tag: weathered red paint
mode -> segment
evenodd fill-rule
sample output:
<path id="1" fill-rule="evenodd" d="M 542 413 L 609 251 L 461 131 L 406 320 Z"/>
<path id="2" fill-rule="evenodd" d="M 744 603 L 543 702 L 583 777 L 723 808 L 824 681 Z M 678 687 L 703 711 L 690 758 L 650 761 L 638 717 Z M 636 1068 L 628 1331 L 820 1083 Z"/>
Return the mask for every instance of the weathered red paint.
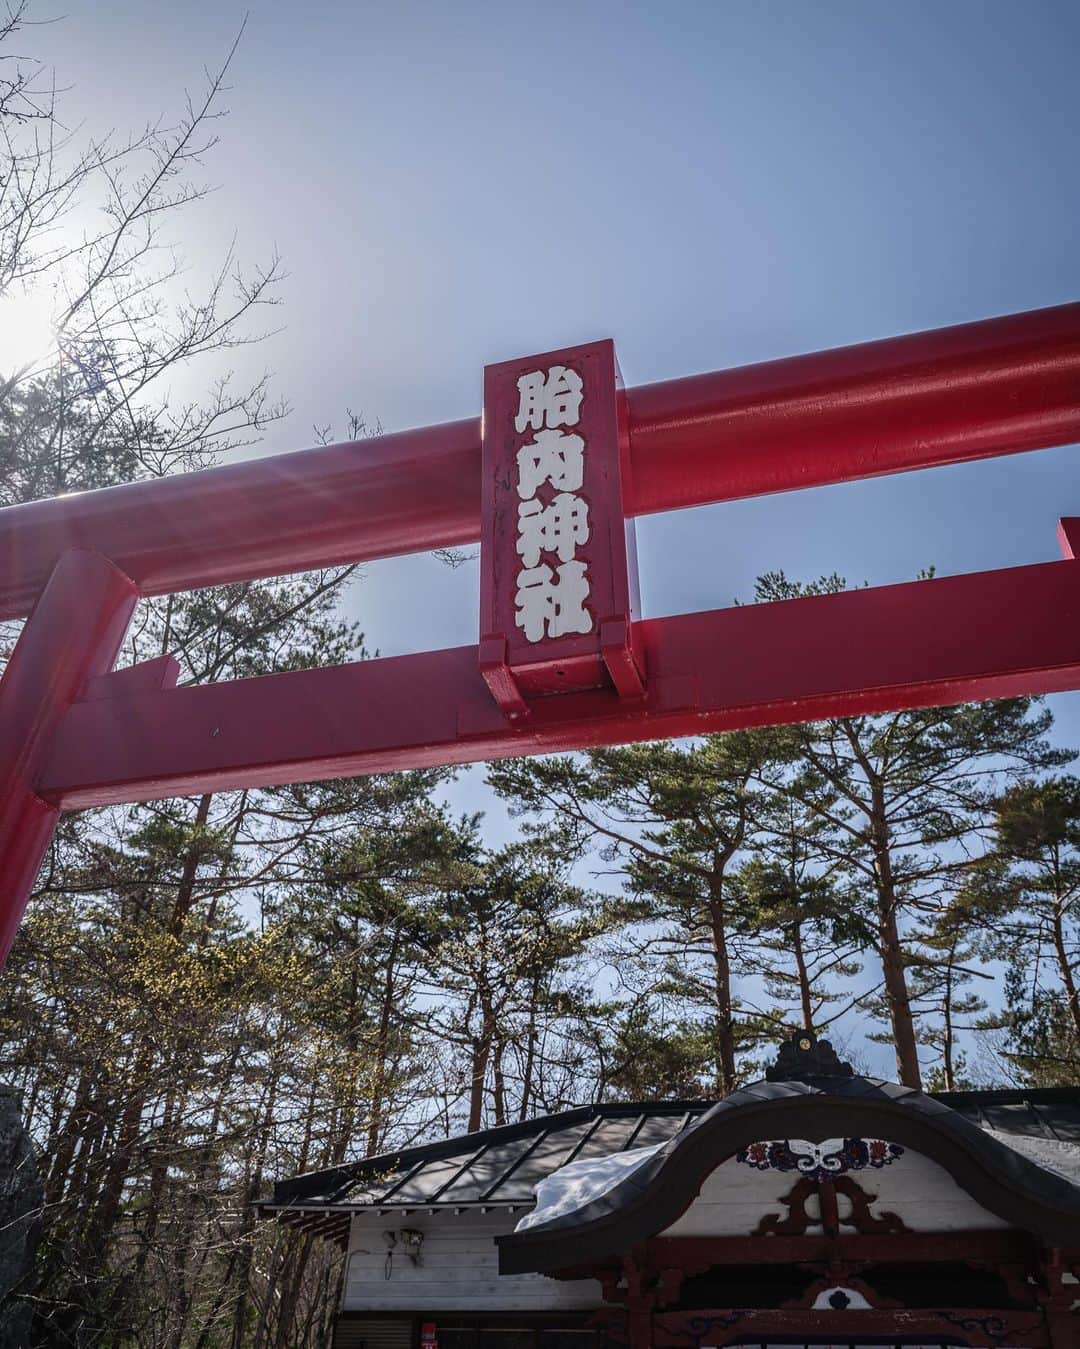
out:
<path id="1" fill-rule="evenodd" d="M 531 753 L 1080 686 L 1080 530 L 1075 519 L 1062 524 L 1064 562 L 636 623 L 615 613 L 601 630 L 601 649 L 615 687 L 530 699 L 491 696 L 492 655 L 477 646 L 197 688 L 175 689 L 175 666 L 167 658 L 130 671 L 108 674 L 136 597 L 474 540 L 480 535 L 480 428 L 469 422 L 0 510 L 0 618 L 32 613 L 0 688 L 0 937 L 10 941 L 58 810 L 191 792 Z M 627 515 L 1019 451 L 1080 439 L 1080 304 L 639 389 L 627 394 L 630 468 L 622 484 Z M 635 643 L 646 693 L 633 702 L 633 670 L 607 658 Z"/>
<path id="2" fill-rule="evenodd" d="M 516 726 L 499 710 L 480 674 L 475 646 L 114 698 L 105 696 L 113 676 L 96 682 L 96 697 L 73 705 L 60 726 L 39 790 L 64 808 L 445 763 L 459 763 L 841 715 L 1069 689 L 1080 685 L 1080 561 L 1071 560 L 643 621 L 637 625 L 648 673 L 648 694 L 642 705 L 628 704 L 611 690 L 535 699 L 529 720 Z"/>
<path id="3" fill-rule="evenodd" d="M 632 1328 L 620 1338 L 617 1324 L 608 1328 L 609 1338 L 624 1340 L 633 1349 L 687 1349 L 706 1344 L 714 1347 L 778 1340 L 792 1344 L 791 1337 L 801 1336 L 803 1344 L 836 1341 L 838 1345 L 851 1346 L 877 1342 L 895 1345 L 962 1344 L 971 1349 L 1000 1349 L 1004 1345 L 1023 1345 L 1027 1349 L 1068 1349 L 1075 1340 L 1052 1338 L 1041 1310 L 1025 1310 L 952 1307 L 920 1309 L 894 1308 L 834 1311 L 722 1307 L 680 1312 L 657 1312 L 651 1318 L 648 1341 L 636 1344 Z"/>
<path id="4" fill-rule="evenodd" d="M 114 662 L 139 594 L 133 583 L 104 558 L 86 551 L 72 551 L 61 557 L 23 629 L 0 683 L 0 966 L 10 949 L 28 896 L 51 839 L 59 811 L 58 806 L 39 795 L 38 782 L 61 717 L 92 677 L 108 673 Z"/>
<path id="5" fill-rule="evenodd" d="M 1076 1268 L 1080 1248 L 1044 1249 L 1029 1233 L 1016 1229 L 947 1232 L 769 1235 L 651 1239 L 628 1255 L 554 1271 L 553 1278 L 597 1280 L 608 1304 L 591 1318 L 613 1342 L 634 1349 L 688 1349 L 692 1346 L 795 1339 L 835 1339 L 848 1346 L 880 1338 L 888 1343 L 957 1342 L 986 1349 L 1010 1343 L 1036 1349 L 1062 1349 L 1076 1344 L 1077 1321 L 1070 1285 L 1060 1275 Z M 940 1264 L 935 1283 L 958 1262 L 996 1276 L 1001 1282 L 990 1306 L 925 1305 L 929 1269 Z M 802 1291 L 775 1306 L 740 1302 L 747 1272 L 770 1266 L 804 1271 Z M 685 1280 L 708 1271 L 721 1303 L 715 1307 L 679 1306 Z M 829 1290 L 853 1291 L 868 1305 L 826 1306 Z M 882 1297 L 876 1286 L 887 1266 L 890 1294 Z M 334 1228 L 324 1234 L 342 1240 Z"/>
<path id="6" fill-rule="evenodd" d="M 811 1265 L 835 1260 L 850 1266 L 907 1262 L 918 1264 L 955 1260 L 958 1239 L 953 1232 L 917 1232 L 905 1234 L 842 1233 L 834 1237 L 812 1232 L 805 1235 L 666 1237 L 649 1239 L 640 1260 L 653 1276 L 669 1268 L 683 1269 L 689 1275 L 715 1267 L 751 1264 Z M 973 1229 L 963 1232 L 963 1259 L 987 1265 L 1027 1264 L 1037 1248 L 1030 1235 L 1018 1229 Z M 604 1269 L 598 1265 L 557 1273 L 558 1278 L 599 1278 Z"/>
<path id="7" fill-rule="evenodd" d="M 1080 304 L 1072 304 L 629 389 L 627 394 L 632 472 L 625 503 L 630 516 L 1000 455 L 1080 441 Z M 477 418 L 0 510 L 0 619 L 27 614 L 60 555 L 72 546 L 103 552 L 149 595 L 474 542 L 480 537 L 481 430 Z"/>

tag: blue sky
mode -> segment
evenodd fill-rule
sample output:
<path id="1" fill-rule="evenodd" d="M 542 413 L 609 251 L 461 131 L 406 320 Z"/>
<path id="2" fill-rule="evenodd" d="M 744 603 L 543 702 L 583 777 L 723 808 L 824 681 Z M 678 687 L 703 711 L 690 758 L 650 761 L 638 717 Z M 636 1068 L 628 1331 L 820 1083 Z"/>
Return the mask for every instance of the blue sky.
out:
<path id="1" fill-rule="evenodd" d="M 1080 298 L 1079 6 L 1069 0 L 909 0 L 603 3 L 308 3 L 255 0 L 231 77 L 230 110 L 210 175 L 222 185 L 183 242 L 196 274 L 235 230 L 246 254 L 280 248 L 289 271 L 283 332 L 247 361 L 271 365 L 296 410 L 260 452 L 303 448 L 315 423 L 343 423 L 346 403 L 393 429 L 476 413 L 484 363 L 613 335 L 628 384 L 735 365 Z M 698 510 L 644 522 L 638 531 L 646 613 L 713 607 L 749 593 L 755 574 L 779 566 L 798 578 L 835 570 L 871 584 L 909 578 L 929 563 L 946 573 L 1053 558 L 1057 515 L 1080 512 L 1075 446 L 1011 459 Z M 180 93 L 225 52 L 244 14 L 228 3 L 83 0 L 61 21 L 34 32 L 32 45 L 56 65 L 70 114 L 93 129 L 134 125 L 178 106 Z M 386 654 L 476 640 L 476 573 L 417 557 L 372 565 L 351 599 L 372 643 Z M 1080 744 L 1080 694 L 1054 699 L 1064 739 Z M 484 799 L 474 775 L 454 795 L 463 805 Z"/>
<path id="2" fill-rule="evenodd" d="M 283 332 L 246 361 L 271 365 L 296 411 L 261 450 L 302 448 L 315 422 L 343 424 L 346 403 L 393 429 L 475 413 L 484 362 L 611 334 L 630 384 L 1076 299 L 1080 294 L 1080 161 L 1074 143 L 1080 119 L 1080 9 L 1069 3 L 728 3 L 442 4 L 406 2 L 356 5 L 254 3 L 232 74 L 228 120 L 209 172 L 222 185 L 182 240 L 196 274 L 234 230 L 251 256 L 278 246 L 289 270 Z M 874 582 L 906 578 L 929 562 L 948 572 L 1054 556 L 1055 516 L 1080 509 L 1071 448 L 992 463 L 705 509 L 646 522 L 640 530 L 646 611 L 667 612 L 725 603 L 768 566 L 805 576 L 834 569 Z M 244 14 L 226 3 L 169 5 L 97 0 L 34 35 L 71 88 L 67 108 L 93 128 L 131 125 L 177 106 L 181 90 L 223 54 Z M 413 559 L 374 566 L 355 600 L 373 642 L 386 652 L 473 640 L 476 576 Z"/>

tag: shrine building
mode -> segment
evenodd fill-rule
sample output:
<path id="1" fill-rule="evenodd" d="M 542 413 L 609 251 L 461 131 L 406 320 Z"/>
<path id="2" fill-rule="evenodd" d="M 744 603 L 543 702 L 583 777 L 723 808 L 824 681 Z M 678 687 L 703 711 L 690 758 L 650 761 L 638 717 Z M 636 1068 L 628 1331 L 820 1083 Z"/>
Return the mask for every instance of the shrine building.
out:
<path id="1" fill-rule="evenodd" d="M 1080 1344 L 1080 1087 L 928 1093 L 857 1075 L 814 1035 L 801 1031 L 785 1044 L 765 1077 L 720 1100 L 587 1105 L 281 1181 L 259 1213 L 340 1245 L 347 1255 L 334 1349 L 684 1349 L 732 1346 L 963 1347 L 970 1349 L 1077 1349 Z"/>

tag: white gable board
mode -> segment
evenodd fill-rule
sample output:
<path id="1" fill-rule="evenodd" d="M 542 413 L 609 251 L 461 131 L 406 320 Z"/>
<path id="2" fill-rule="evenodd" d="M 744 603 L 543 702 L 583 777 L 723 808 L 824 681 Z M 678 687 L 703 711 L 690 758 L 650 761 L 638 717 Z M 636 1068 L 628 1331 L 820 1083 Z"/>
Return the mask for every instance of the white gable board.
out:
<path id="1" fill-rule="evenodd" d="M 875 1196 L 870 1209 L 876 1217 L 887 1211 L 897 1214 L 913 1232 L 940 1232 L 1007 1228 L 1008 1224 L 975 1202 L 939 1164 L 909 1148 L 878 1169 L 866 1168 L 849 1174 L 868 1195 Z M 774 1213 L 786 1218 L 788 1210 L 780 1200 L 801 1180 L 799 1170 L 762 1169 L 732 1156 L 706 1178 L 697 1197 L 680 1218 L 660 1235 L 678 1237 L 721 1235 L 748 1235 L 754 1232 L 763 1214 Z M 841 1217 L 850 1213 L 850 1203 L 843 1195 L 837 1195 Z M 816 1195 L 807 1201 L 807 1213 L 819 1217 Z M 841 1227 L 842 1232 L 854 1229 Z"/>

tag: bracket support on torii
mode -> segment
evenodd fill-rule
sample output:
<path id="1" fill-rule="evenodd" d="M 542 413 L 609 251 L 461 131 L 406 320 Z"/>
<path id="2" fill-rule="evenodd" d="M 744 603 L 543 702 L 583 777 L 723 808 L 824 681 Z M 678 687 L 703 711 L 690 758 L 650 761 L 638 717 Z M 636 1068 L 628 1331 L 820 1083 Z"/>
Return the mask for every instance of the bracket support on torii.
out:
<path id="1" fill-rule="evenodd" d="M 632 556 L 625 554 L 626 580 L 604 581 L 616 525 L 659 511 L 1080 442 L 1080 303 L 627 390 L 602 384 L 584 380 L 583 408 L 600 395 L 608 421 L 561 425 L 561 434 L 582 434 L 590 471 L 619 472 L 618 492 L 582 481 L 589 521 L 566 506 L 535 552 L 537 516 L 570 481 L 548 476 L 501 544 L 484 513 L 493 428 L 474 419 L 0 510 L 0 618 L 28 617 L 0 685 L 0 961 L 6 956 L 60 811 L 175 795 L 485 759 L 1080 687 L 1080 519 L 1061 522 L 1062 561 L 645 621 L 634 614 Z M 480 645 L 180 689 L 169 657 L 110 674 L 137 598 L 473 542 L 484 532 L 489 564 L 516 569 Z M 504 596 L 545 578 L 570 528 L 570 561 L 596 577 L 593 629 L 555 635 L 579 644 L 570 663 L 555 640 L 539 660 L 513 653 L 517 613 Z M 610 342 L 507 364 L 547 376 Z M 513 453 L 532 447 L 507 423 Z"/>

